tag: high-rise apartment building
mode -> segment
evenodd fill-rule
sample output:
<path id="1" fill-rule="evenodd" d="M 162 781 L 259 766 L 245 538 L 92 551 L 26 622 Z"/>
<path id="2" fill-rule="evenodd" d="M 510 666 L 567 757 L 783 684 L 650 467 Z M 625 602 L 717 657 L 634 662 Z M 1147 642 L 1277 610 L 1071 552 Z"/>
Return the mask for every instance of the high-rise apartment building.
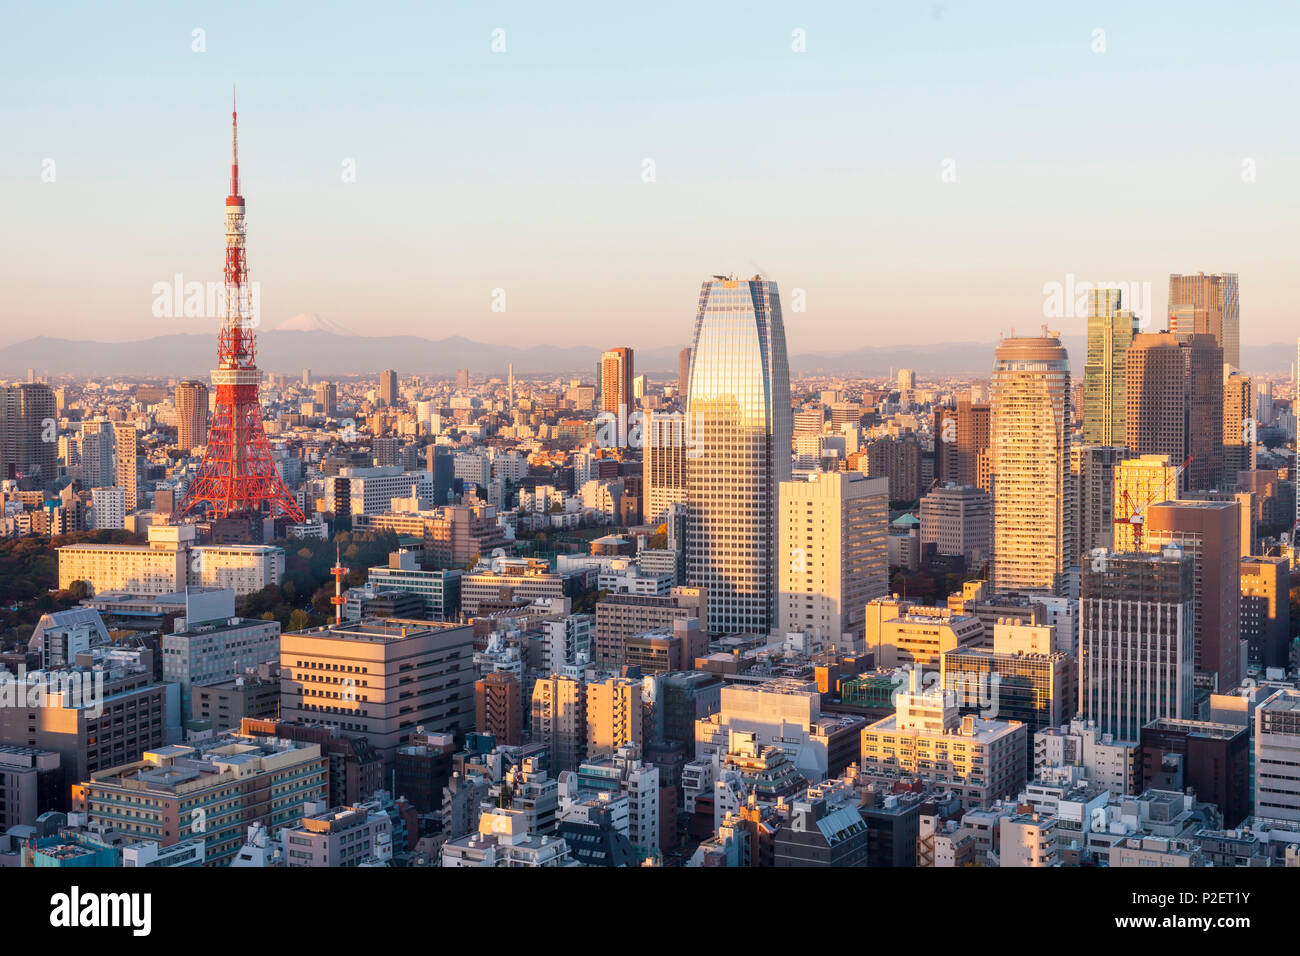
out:
<path id="1" fill-rule="evenodd" d="M 522 689 L 520 679 L 512 674 L 498 671 L 488 673 L 475 682 L 475 728 L 477 732 L 491 734 L 499 745 L 517 746 L 523 744 L 523 725 Z"/>
<path id="2" fill-rule="evenodd" d="M 58 445 L 57 426 L 58 416 L 54 394 L 48 385 L 36 382 L 10 386 L 0 386 L 0 479 L 38 476 L 43 480 L 55 479 Z"/>
<path id="3" fill-rule="evenodd" d="M 684 502 L 686 494 L 686 419 L 679 413 L 652 412 L 646 423 L 643 468 L 645 501 L 644 518 L 648 524 L 655 524 L 662 520 L 670 505 Z"/>
<path id="4" fill-rule="evenodd" d="M 207 385 L 200 381 L 188 380 L 180 383 L 176 388 L 175 397 L 178 436 L 177 448 L 188 453 L 195 448 L 206 445 L 209 420 L 209 390 Z"/>
<path id="5" fill-rule="evenodd" d="M 1125 445 L 1133 456 L 1166 454 L 1174 465 L 1186 464 L 1180 485 L 1182 490 L 1215 488 L 1222 477 L 1223 443 L 1223 353 L 1211 335 L 1196 334 L 1185 338 L 1167 333 L 1138 333 L 1130 347 L 1126 364 L 1127 394 Z"/>
<path id="6" fill-rule="evenodd" d="M 889 593 L 889 570 L 886 551 L 889 488 L 887 478 L 870 478 L 856 472 L 827 472 L 812 474 L 808 480 L 782 481 L 779 490 L 779 510 L 778 633 L 806 633 L 827 648 L 856 653 L 862 649 L 865 603 Z"/>
<path id="7" fill-rule="evenodd" d="M 1084 377 L 1083 440 L 1086 445 L 1108 446 L 1123 445 L 1125 438 L 1126 381 L 1125 364 L 1127 351 L 1138 328 L 1138 318 L 1130 311 L 1121 309 L 1121 290 L 1115 287 L 1090 290 L 1089 299 L 1087 353 Z"/>
<path id="8" fill-rule="evenodd" d="M 715 276 L 702 284 L 695 327 L 687 412 L 688 423 L 686 579 L 708 591 L 708 632 L 715 633 L 769 632 L 776 622 L 777 558 L 777 515 L 779 484 L 791 477 L 791 406 L 785 336 L 777 284 L 757 277 L 747 281 Z"/>
<path id="9" fill-rule="evenodd" d="M 1189 718 L 1192 709 L 1195 626 L 1194 558 L 1178 547 L 1168 547 L 1152 554 L 1112 553 L 1083 565 L 1080 605 L 1080 709 L 1084 718 L 1095 722 L 1100 732 L 1128 741 L 1138 741 L 1142 727 L 1160 717 Z"/>
<path id="10" fill-rule="evenodd" d="M 96 419 L 83 423 L 81 444 L 82 478 L 83 486 L 91 488 L 113 486 L 116 482 L 115 428 L 112 423 L 103 419 Z"/>
<path id="11" fill-rule="evenodd" d="M 126 424 L 115 428 L 116 460 L 116 483 L 123 491 L 125 513 L 134 512 L 138 506 L 139 465 L 138 458 L 138 434 L 132 425 Z"/>
<path id="12" fill-rule="evenodd" d="M 338 412 L 337 395 L 337 385 L 332 382 L 320 382 L 315 385 L 313 391 L 314 404 L 318 407 L 320 413 L 328 417 L 337 417 Z"/>
<path id="13" fill-rule="evenodd" d="M 538 679 L 533 687 L 531 702 L 531 739 L 547 747 L 551 771 L 555 776 L 564 771 L 576 771 L 587 755 L 587 692 L 585 682 L 578 678 L 553 674 L 548 677 Z"/>
<path id="14" fill-rule="evenodd" d="M 992 384 L 990 439 L 993 479 L 994 519 L 993 559 L 990 577 L 995 590 L 1049 590 L 1060 594 L 1069 590 L 1070 569 L 1077 566 L 1075 545 L 1072 539 L 1072 486 L 1069 476 L 1071 434 L 1070 411 L 1071 380 L 1067 352 L 1054 335 L 1004 339 L 997 349 Z"/>
<path id="15" fill-rule="evenodd" d="M 119 530 L 125 528 L 126 498 L 124 490 L 116 485 L 91 489 L 92 499 L 91 514 L 94 530 Z"/>
<path id="16" fill-rule="evenodd" d="M 991 490 L 989 449 L 991 406 L 987 403 L 973 403 L 969 398 L 959 399 L 955 406 L 943 406 L 935 410 L 934 440 L 935 444 L 935 478 L 942 483 L 975 486 L 987 492 Z"/>
<path id="17" fill-rule="evenodd" d="M 1238 278 L 1237 274 L 1199 274 L 1193 275 L 1171 274 L 1168 299 L 1171 331 L 1181 336 L 1191 334 L 1212 334 L 1223 353 L 1223 361 L 1236 369 L 1240 368 L 1240 332 Z"/>
<path id="18" fill-rule="evenodd" d="M 1255 470 L 1257 462 L 1256 446 L 1258 433 L 1256 414 L 1255 392 L 1251 378 L 1239 372 L 1228 373 L 1225 368 L 1223 412 L 1224 473 L 1221 486 L 1225 488 L 1235 488 L 1238 472 Z"/>
<path id="19" fill-rule="evenodd" d="M 600 360 L 599 379 L 601 406 L 602 411 L 618 415 L 621 407 L 628 415 L 635 408 L 633 385 L 634 374 L 633 349 L 620 347 L 603 352 Z"/>
<path id="20" fill-rule="evenodd" d="M 1158 503 L 1147 508 L 1143 539 L 1143 549 L 1154 553 L 1171 544 L 1179 546 L 1194 559 L 1195 604 L 1194 659 L 1197 671 L 1218 677 L 1212 679 L 1219 692 L 1228 692 L 1240 682 L 1243 653 L 1241 644 L 1239 611 L 1240 601 L 1240 506 L 1238 502 L 1197 500 Z"/>
<path id="21" fill-rule="evenodd" d="M 380 379 L 378 397 L 383 404 L 390 407 L 396 404 L 398 392 L 398 373 L 392 369 L 387 369 L 381 372 Z"/>
<path id="22" fill-rule="evenodd" d="M 922 492 L 921 469 L 922 456 L 919 443 L 913 439 L 883 436 L 868 443 L 858 458 L 858 469 L 872 478 L 883 477 L 888 479 L 890 501 L 915 502 Z"/>
<path id="23" fill-rule="evenodd" d="M 640 682 L 629 678 L 611 677 L 603 681 L 586 684 L 587 758 L 613 753 L 626 743 L 643 744 L 643 708 Z"/>

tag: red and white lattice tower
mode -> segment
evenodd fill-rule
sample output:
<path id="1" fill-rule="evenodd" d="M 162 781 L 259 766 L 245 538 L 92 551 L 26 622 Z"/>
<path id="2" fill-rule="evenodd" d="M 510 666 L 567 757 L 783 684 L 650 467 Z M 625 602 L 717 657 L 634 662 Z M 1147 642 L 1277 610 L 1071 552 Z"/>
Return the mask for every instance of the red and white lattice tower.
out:
<path id="1" fill-rule="evenodd" d="M 229 195 L 226 199 L 226 251 L 224 275 L 224 308 L 218 348 L 218 368 L 211 373 L 216 399 L 203 460 L 176 514 L 178 518 L 195 509 L 206 510 L 208 517 L 221 518 L 263 512 L 263 505 L 302 524 L 304 516 L 276 469 L 265 434 L 259 396 L 260 373 L 255 362 L 254 304 L 245 255 L 245 202 L 240 193 L 237 134 L 237 113 L 232 110 L 232 158 Z"/>

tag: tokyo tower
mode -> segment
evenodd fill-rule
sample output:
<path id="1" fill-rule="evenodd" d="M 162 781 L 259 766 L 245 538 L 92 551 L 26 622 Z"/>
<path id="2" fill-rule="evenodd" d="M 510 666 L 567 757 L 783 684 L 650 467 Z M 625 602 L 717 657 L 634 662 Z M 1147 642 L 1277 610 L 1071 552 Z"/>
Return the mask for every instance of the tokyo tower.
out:
<path id="1" fill-rule="evenodd" d="M 232 156 L 229 194 L 225 200 L 226 242 L 223 319 L 218 342 L 218 367 L 210 373 L 217 397 L 204 457 L 175 515 L 178 519 L 194 509 L 205 509 L 209 518 L 239 517 L 263 512 L 263 504 L 301 524 L 306 519 L 275 468 L 265 434 L 259 396 L 260 373 L 255 362 L 255 326 L 245 250 L 245 202 L 240 193 L 236 110 L 232 109 Z"/>

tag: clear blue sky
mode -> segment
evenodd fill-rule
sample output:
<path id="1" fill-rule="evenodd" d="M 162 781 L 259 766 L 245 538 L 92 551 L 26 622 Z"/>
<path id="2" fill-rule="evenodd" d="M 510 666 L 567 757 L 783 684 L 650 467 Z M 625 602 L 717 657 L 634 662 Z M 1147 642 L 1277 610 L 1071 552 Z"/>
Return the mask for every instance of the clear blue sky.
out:
<path id="1" fill-rule="evenodd" d="M 988 341 L 1014 326 L 1030 331 L 1043 323 L 1043 284 L 1066 278 L 1150 282 L 1161 314 L 1169 271 L 1238 271 L 1245 345 L 1295 340 L 1294 280 L 1300 200 L 1300 72 L 1296 7 L 1272 3 L 749 3 L 150 3 L 11 6 L 0 39 L 4 147 L 0 152 L 0 194 L 8 220 L 0 242 L 0 345 L 41 333 L 114 340 L 212 328 L 212 322 L 152 317 L 152 284 L 172 278 L 219 280 L 232 81 L 238 83 L 251 276 L 261 284 L 266 327 L 308 311 L 362 333 L 460 334 L 483 341 L 659 347 L 689 339 L 700 278 L 717 271 L 766 272 L 783 290 L 805 289 L 807 312 L 786 315 L 792 353 L 956 338 Z M 490 311 L 495 288 L 506 290 L 506 312 Z M 956 182 L 941 181 L 943 160 L 955 160 Z M 192 52 L 193 29 L 205 30 L 205 53 Z M 792 51 L 793 30 L 805 30 L 806 53 Z M 505 30 L 505 53 L 491 52 L 495 28 Z M 342 163 L 355 160 L 356 182 L 342 182 Z M 1243 161 L 1254 161 L 1256 182 L 1242 183 Z M 1105 52 L 1093 52 L 1095 28 L 1105 30 Z M 656 182 L 643 182 L 644 160 L 654 160 Z M 42 182 L 44 160 L 54 159 L 55 181 Z M 1053 323 L 1077 335 L 1081 318 Z"/>

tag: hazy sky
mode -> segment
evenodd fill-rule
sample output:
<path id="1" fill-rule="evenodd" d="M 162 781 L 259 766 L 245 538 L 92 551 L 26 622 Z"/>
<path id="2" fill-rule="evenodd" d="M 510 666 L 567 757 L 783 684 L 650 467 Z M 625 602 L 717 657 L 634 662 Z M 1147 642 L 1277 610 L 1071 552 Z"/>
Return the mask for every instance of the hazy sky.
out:
<path id="1" fill-rule="evenodd" d="M 462 335 L 484 341 L 660 347 L 689 341 L 700 280 L 713 272 L 765 273 L 781 286 L 792 353 L 948 339 L 989 341 L 1012 327 L 1033 332 L 1043 323 L 1045 282 L 1118 280 L 1152 284 L 1152 312 L 1163 315 L 1169 271 L 1240 273 L 1243 345 L 1295 341 L 1296 222 L 1300 219 L 1300 77 L 1295 6 L 1272 3 L 713 3 L 584 3 L 262 4 L 14 4 L 0 32 L 0 194 L 7 221 L 0 240 L 0 345 L 42 334 L 118 340 L 216 327 L 211 321 L 152 316 L 155 282 L 220 280 L 232 81 L 239 84 L 241 154 L 251 277 L 260 283 L 266 327 L 307 311 L 364 334 Z M 1083 332 L 1082 317 L 1050 322 L 1068 335 Z M 807 311 L 792 311 L 792 290 L 803 289 Z M 505 290 L 505 312 L 493 312 L 493 290 Z"/>

